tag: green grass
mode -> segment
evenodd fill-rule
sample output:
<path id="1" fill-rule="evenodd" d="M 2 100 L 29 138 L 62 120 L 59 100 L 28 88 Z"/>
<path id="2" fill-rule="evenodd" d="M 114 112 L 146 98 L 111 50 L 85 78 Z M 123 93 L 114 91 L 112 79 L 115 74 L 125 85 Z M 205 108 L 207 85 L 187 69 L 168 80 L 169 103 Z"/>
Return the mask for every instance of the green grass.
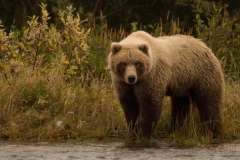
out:
<path id="1" fill-rule="evenodd" d="M 45 9 L 46 5 L 41 5 L 43 14 L 40 23 L 36 16 L 32 17 L 28 22 L 29 26 L 25 27 L 22 31 L 14 31 L 7 36 L 4 29 L 0 29 L 0 133 L 0 139 L 10 140 L 59 141 L 65 140 L 74 141 L 94 142 L 119 140 L 117 141 L 124 141 L 127 137 L 127 127 L 121 107 L 114 93 L 106 60 L 109 50 L 109 46 L 112 41 L 119 41 L 128 34 L 122 29 L 116 30 L 97 28 L 85 29 L 82 25 L 82 21 L 79 16 L 73 15 L 73 9 L 69 6 L 66 11 L 60 13 L 60 19 L 63 24 L 62 28 L 47 24 L 48 14 Z M 153 136 L 160 140 L 164 140 L 175 146 L 195 146 L 219 142 L 239 142 L 240 138 L 240 84 L 237 80 L 239 77 L 237 55 L 227 54 L 226 48 L 234 49 L 234 52 L 228 51 L 228 53 L 235 53 L 238 48 L 239 44 L 236 37 L 232 38 L 228 36 L 226 41 L 222 41 L 224 44 L 222 49 L 216 50 L 217 54 L 221 60 L 226 76 L 226 94 L 225 99 L 223 133 L 218 139 L 213 139 L 209 136 L 203 136 L 200 123 L 197 109 L 193 106 L 191 112 L 184 125 L 174 133 L 169 134 L 170 122 L 170 105 L 169 98 L 165 98 L 163 105 L 163 112 L 155 133 Z M 198 31 L 201 38 L 210 34 L 206 26 L 201 31 L 198 24 Z M 159 24 L 153 36 L 163 35 L 167 34 L 162 32 L 163 24 Z M 205 41 L 210 46 L 215 44 L 220 35 L 213 37 Z M 181 31 L 177 26 L 175 22 L 173 22 L 171 34 L 175 34 Z M 224 27 L 220 27 L 221 30 L 229 30 L 229 24 Z M 214 28 L 211 24 L 211 30 L 219 30 L 219 27 Z"/>

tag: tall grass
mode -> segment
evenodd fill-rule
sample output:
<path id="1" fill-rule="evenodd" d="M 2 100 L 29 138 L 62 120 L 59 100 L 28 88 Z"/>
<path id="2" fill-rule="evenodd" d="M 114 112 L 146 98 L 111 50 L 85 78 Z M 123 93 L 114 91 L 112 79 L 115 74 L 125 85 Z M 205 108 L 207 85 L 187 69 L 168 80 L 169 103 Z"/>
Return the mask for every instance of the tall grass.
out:
<path id="1" fill-rule="evenodd" d="M 1 138 L 8 139 L 38 139 L 36 140 L 47 139 L 51 140 L 74 139 L 84 140 L 91 139 L 103 139 L 110 137 L 120 138 L 124 135 L 124 131 L 120 131 L 125 127 L 124 119 L 119 106 L 112 92 L 112 89 L 108 83 L 103 83 L 96 79 L 92 82 L 91 87 L 84 87 L 78 82 L 67 82 L 57 70 L 52 70 L 46 75 L 33 75 L 32 69 L 28 68 L 16 77 L 10 77 L 7 81 L 1 80 L 0 87 L 1 114 L 0 119 L 1 125 L 0 134 Z"/>
<path id="2" fill-rule="evenodd" d="M 0 118 L 0 139 L 43 140 L 66 140 L 75 139 L 79 141 L 120 140 L 124 140 L 127 135 L 127 128 L 121 107 L 117 100 L 112 87 L 106 60 L 109 49 L 110 42 L 120 40 L 128 35 L 123 29 L 117 30 L 112 30 L 105 27 L 95 28 L 84 28 L 84 20 L 81 20 L 79 15 L 73 15 L 74 8 L 70 7 L 58 14 L 63 25 L 59 28 L 46 22 L 49 18 L 46 8 L 46 4 L 41 4 L 42 14 L 40 18 L 36 16 L 31 17 L 26 27 L 21 31 L 14 31 L 7 35 L 4 28 L 0 29 Z M 163 106 L 163 113 L 154 136 L 160 139 L 164 139 L 176 145 L 193 145 L 208 144 L 215 141 L 223 142 L 231 142 L 240 140 L 240 101 L 238 98 L 240 95 L 240 87 L 238 82 L 234 81 L 228 81 L 228 75 L 226 86 L 226 96 L 225 101 L 223 134 L 217 140 L 213 140 L 209 137 L 203 136 L 196 108 L 192 106 L 191 113 L 182 127 L 174 133 L 169 134 L 170 122 L 170 105 L 168 97 L 165 100 Z M 168 34 L 163 32 L 164 25 L 160 23 L 153 34 L 155 36 Z M 176 28 L 178 23 L 172 21 L 170 34 L 180 33 L 182 29 Z M 229 55 L 225 55 L 219 49 L 218 54 L 221 55 L 221 59 L 227 59 Z M 232 64 L 228 61 L 223 61 L 228 65 L 238 65 L 235 60 Z M 208 34 L 206 30 L 199 31 L 200 35 Z M 224 71 L 231 77 L 232 73 L 227 69 Z M 214 41 L 208 41 L 209 44 Z"/>

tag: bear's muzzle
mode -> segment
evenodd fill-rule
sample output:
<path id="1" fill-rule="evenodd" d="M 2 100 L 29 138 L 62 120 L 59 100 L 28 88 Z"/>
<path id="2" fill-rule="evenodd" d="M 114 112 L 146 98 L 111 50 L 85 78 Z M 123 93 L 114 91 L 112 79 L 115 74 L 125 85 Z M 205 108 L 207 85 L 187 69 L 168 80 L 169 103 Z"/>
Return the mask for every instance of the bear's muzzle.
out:
<path id="1" fill-rule="evenodd" d="M 130 65 L 126 67 L 125 76 L 125 82 L 129 84 L 133 84 L 137 82 L 137 74 L 136 69 L 134 65 Z"/>
<path id="2" fill-rule="evenodd" d="M 133 75 L 129 75 L 128 78 L 128 82 L 131 84 L 135 83 L 136 79 L 137 78 Z"/>

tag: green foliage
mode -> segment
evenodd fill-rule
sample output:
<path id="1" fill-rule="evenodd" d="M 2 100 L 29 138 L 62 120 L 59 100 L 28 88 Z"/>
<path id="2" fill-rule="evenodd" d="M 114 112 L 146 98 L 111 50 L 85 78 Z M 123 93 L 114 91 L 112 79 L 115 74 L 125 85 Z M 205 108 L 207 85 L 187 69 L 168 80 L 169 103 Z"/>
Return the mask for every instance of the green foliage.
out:
<path id="1" fill-rule="evenodd" d="M 88 72 L 87 68 L 89 52 L 89 47 L 87 43 L 87 37 L 90 32 L 89 28 L 86 32 L 85 29 L 81 27 L 81 23 L 85 21 L 81 21 L 80 17 L 77 13 L 77 17 L 74 17 L 73 13 L 74 9 L 70 6 L 71 7 L 67 7 L 67 11 L 59 13 L 60 19 L 64 25 L 64 29 L 62 33 L 61 38 L 63 41 L 59 43 L 62 49 L 62 51 L 64 55 L 64 63 L 66 63 L 66 74 L 67 78 L 71 78 L 71 77 L 76 75 L 80 76 L 82 80 L 80 81 L 84 82 L 84 78 Z"/>
<path id="2" fill-rule="evenodd" d="M 240 80 L 240 71 L 239 73 L 240 67 L 240 37 L 238 31 L 236 30 L 237 26 L 233 26 L 238 24 L 235 24 L 236 19 L 230 19 L 226 16 L 222 16 L 221 12 L 225 11 L 223 7 L 217 8 L 214 5 L 214 10 L 213 10 L 211 15 L 207 18 L 207 24 L 204 23 L 199 14 L 196 15 L 196 23 L 195 27 L 197 32 L 198 37 L 204 41 L 213 51 L 216 55 L 221 61 L 224 70 L 226 75 L 230 78 L 234 80 Z"/>
<path id="3" fill-rule="evenodd" d="M 40 6 L 42 10 L 41 23 L 38 16 L 29 17 L 28 26 L 24 28 L 22 34 L 18 32 L 11 32 L 8 37 L 4 29 L 0 30 L 1 38 L 1 67 L 2 73 L 6 75 L 19 72 L 22 65 L 25 67 L 31 66 L 33 70 L 38 70 L 44 73 L 48 70 L 57 67 L 61 67 L 61 68 L 66 80 L 70 80 L 76 78 L 80 79 L 80 83 L 84 84 L 88 77 L 96 72 L 102 73 L 106 69 L 99 70 L 99 65 L 97 66 L 98 70 L 92 66 L 93 62 L 97 62 L 95 54 L 90 50 L 97 49 L 89 46 L 90 40 L 94 42 L 95 38 L 89 38 L 90 29 L 85 29 L 82 25 L 85 21 L 80 19 L 80 15 L 74 16 L 74 10 L 71 6 L 67 7 L 67 11 L 59 11 L 59 18 L 63 25 L 63 30 L 58 30 L 54 25 L 50 25 L 46 22 L 50 19 L 49 14 L 46 9 L 47 5 L 43 4 Z M 106 65 L 103 60 L 100 66 Z M 93 60 L 90 65 L 89 60 Z M 101 75 L 97 73 L 94 75 Z"/>
<path id="4" fill-rule="evenodd" d="M 204 20 L 208 16 L 212 9 L 213 4 L 220 6 L 228 5 L 227 12 L 232 16 L 239 17 L 239 11 L 240 1 L 234 0 L 223 0 L 219 1 L 207 0 L 157 0 L 152 1 L 142 0 L 135 1 L 123 0 L 50 0 L 26 0 L 20 2 L 17 0 L 7 1 L 3 0 L 0 6 L 0 18 L 3 22 L 6 28 L 6 32 L 8 33 L 12 30 L 19 29 L 27 25 L 26 21 L 29 15 L 39 15 L 41 11 L 38 6 L 41 2 L 47 3 L 50 16 L 49 23 L 55 24 L 57 26 L 62 25 L 58 18 L 58 14 L 59 10 L 63 10 L 67 6 L 71 4 L 76 8 L 75 12 L 77 12 L 83 17 L 89 21 L 83 25 L 90 27 L 101 25 L 103 22 L 107 24 L 109 28 L 115 28 L 119 29 L 121 24 L 125 30 L 130 31 L 132 22 L 137 22 L 142 25 L 147 27 L 147 31 L 151 32 L 152 24 L 157 24 L 160 18 L 165 17 L 161 20 L 165 24 L 170 19 L 176 20 L 180 19 L 182 23 L 179 24 L 180 28 L 188 29 L 192 27 L 194 23 L 193 20 L 196 13 L 200 14 Z M 169 16 L 168 20 L 164 18 Z"/>

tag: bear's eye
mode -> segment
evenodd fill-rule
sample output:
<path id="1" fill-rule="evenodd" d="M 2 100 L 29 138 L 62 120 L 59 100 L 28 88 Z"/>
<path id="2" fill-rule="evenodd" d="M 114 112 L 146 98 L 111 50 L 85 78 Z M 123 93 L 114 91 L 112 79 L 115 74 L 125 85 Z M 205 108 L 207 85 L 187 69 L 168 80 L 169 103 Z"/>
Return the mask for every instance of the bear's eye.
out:
<path id="1" fill-rule="evenodd" d="M 134 65 L 135 63 L 135 67 L 139 67 L 140 66 L 140 62 L 135 62 Z"/>
<path id="2" fill-rule="evenodd" d="M 121 65 L 124 69 L 127 65 L 125 62 L 122 62 Z"/>

